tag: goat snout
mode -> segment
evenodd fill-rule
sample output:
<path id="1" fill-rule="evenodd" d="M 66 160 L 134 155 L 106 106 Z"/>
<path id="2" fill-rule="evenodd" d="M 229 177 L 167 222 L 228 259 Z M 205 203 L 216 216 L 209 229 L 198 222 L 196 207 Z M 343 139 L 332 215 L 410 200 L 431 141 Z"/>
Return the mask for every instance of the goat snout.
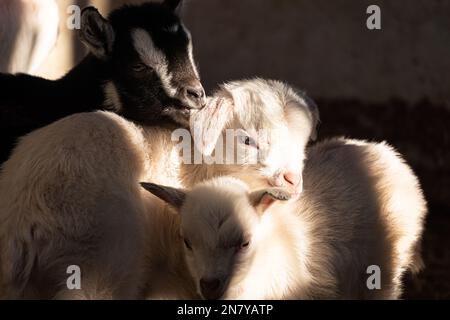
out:
<path id="1" fill-rule="evenodd" d="M 302 181 L 302 175 L 300 174 L 289 172 L 288 172 L 283 175 L 284 179 L 289 187 L 293 188 L 294 193 L 297 194 L 301 193 L 302 191 L 303 184 Z"/>
<path id="2" fill-rule="evenodd" d="M 199 109 L 204 107 L 206 104 L 206 96 L 205 91 L 203 87 L 200 82 L 200 81 L 197 80 L 192 82 L 188 85 L 183 88 L 183 97 L 190 107 Z"/>
<path id="3" fill-rule="evenodd" d="M 201 279 L 200 280 L 200 286 L 201 292 L 204 298 L 210 300 L 214 300 L 218 299 L 222 296 L 223 292 L 223 288 L 222 281 L 218 278 L 203 278 Z"/>
<path id="4" fill-rule="evenodd" d="M 269 180 L 270 185 L 277 187 L 282 187 L 286 188 L 291 194 L 292 198 L 298 197 L 302 193 L 303 189 L 303 182 L 302 175 L 297 173 L 291 172 L 286 172 L 284 173 L 280 173 L 275 176 Z"/>

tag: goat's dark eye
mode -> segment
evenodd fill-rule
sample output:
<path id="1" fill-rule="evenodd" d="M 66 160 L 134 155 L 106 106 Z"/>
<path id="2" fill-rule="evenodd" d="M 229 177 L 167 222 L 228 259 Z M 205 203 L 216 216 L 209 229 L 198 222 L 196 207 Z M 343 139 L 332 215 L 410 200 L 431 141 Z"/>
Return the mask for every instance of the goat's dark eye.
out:
<path id="1" fill-rule="evenodd" d="M 250 246 L 250 241 L 246 241 L 242 242 L 239 246 L 238 244 L 237 249 L 239 251 L 242 251 L 246 249 Z"/>
<path id="2" fill-rule="evenodd" d="M 192 248 L 191 244 L 188 239 L 184 238 L 183 241 L 184 239 L 184 243 L 187 249 L 192 250 Z"/>
<path id="3" fill-rule="evenodd" d="M 138 72 L 138 73 L 141 72 L 146 71 L 148 68 L 149 67 L 142 63 L 138 63 L 134 65 L 133 66 L 133 71 Z"/>
<path id="4" fill-rule="evenodd" d="M 170 26 L 168 26 L 162 29 L 163 31 L 167 33 L 174 34 L 178 32 L 180 28 L 180 25 L 178 24 L 174 24 Z"/>
<path id="5" fill-rule="evenodd" d="M 258 146 L 255 140 L 249 136 L 241 136 L 240 138 L 241 142 L 248 146 L 252 146 L 253 147 L 258 148 Z"/>

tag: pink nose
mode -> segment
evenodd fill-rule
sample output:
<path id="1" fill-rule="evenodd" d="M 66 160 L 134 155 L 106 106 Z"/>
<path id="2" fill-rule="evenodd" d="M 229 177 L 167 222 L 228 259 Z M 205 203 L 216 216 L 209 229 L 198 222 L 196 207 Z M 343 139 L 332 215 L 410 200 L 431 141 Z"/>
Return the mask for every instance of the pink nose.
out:
<path id="1" fill-rule="evenodd" d="M 285 180 L 289 185 L 291 187 L 295 190 L 295 193 L 301 193 L 302 191 L 302 175 L 291 172 L 288 172 L 284 174 L 284 178 Z"/>

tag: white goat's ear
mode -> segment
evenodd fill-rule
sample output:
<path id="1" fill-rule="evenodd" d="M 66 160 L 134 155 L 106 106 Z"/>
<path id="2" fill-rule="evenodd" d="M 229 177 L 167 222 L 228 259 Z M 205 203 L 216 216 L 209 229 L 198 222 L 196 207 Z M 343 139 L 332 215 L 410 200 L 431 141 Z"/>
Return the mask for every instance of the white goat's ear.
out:
<path id="1" fill-rule="evenodd" d="M 112 25 L 103 17 L 95 7 L 85 7 L 81 13 L 81 28 L 79 32 L 80 40 L 88 47 L 89 51 L 97 57 L 103 59 L 110 55 L 112 51 L 115 35 Z"/>
<path id="2" fill-rule="evenodd" d="M 303 99 L 305 102 L 306 106 L 310 112 L 311 116 L 312 124 L 312 128 L 310 138 L 310 140 L 314 141 L 318 139 L 317 138 L 318 125 L 320 121 L 320 116 L 317 104 L 310 98 L 305 94 L 303 95 Z"/>
<path id="3" fill-rule="evenodd" d="M 233 102 L 231 97 L 223 96 L 218 96 L 209 99 L 207 106 L 200 110 L 193 113 L 190 118 L 190 126 L 195 145 L 200 152 L 204 155 L 207 156 L 211 155 L 222 132 L 227 124 L 231 119 L 233 115 Z"/>
<path id="4" fill-rule="evenodd" d="M 286 201 L 291 198 L 290 194 L 283 188 L 271 188 L 267 189 L 260 190 L 253 192 L 249 195 L 249 199 L 252 206 L 256 209 L 259 214 L 263 214 L 274 202 L 278 200 L 282 201 Z"/>
<path id="5" fill-rule="evenodd" d="M 289 102 L 288 105 L 298 109 L 298 108 L 302 109 L 306 111 L 308 116 L 311 123 L 311 129 L 310 140 L 315 141 L 317 138 L 317 128 L 320 121 L 320 117 L 318 108 L 315 102 L 304 93 L 302 92 L 297 92 L 298 96 L 294 99 Z"/>
<path id="6" fill-rule="evenodd" d="M 148 191 L 159 198 L 175 208 L 180 209 L 184 202 L 186 197 L 186 192 L 182 190 L 170 187 L 155 184 L 151 183 L 141 183 L 141 186 Z"/>
<path id="7" fill-rule="evenodd" d="M 181 0 L 165 0 L 163 3 L 163 5 L 167 7 L 168 9 L 176 14 L 179 14 L 181 10 L 183 3 L 183 1 Z"/>

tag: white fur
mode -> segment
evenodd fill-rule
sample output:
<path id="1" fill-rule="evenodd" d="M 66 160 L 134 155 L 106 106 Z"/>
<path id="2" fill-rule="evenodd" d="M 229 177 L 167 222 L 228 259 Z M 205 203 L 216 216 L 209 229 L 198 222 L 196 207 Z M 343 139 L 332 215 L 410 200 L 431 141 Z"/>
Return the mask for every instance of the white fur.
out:
<path id="1" fill-rule="evenodd" d="M 188 49 L 188 55 L 193 69 L 195 74 L 196 74 L 197 78 L 200 78 L 200 76 L 195 62 L 193 56 L 193 50 L 192 37 L 190 31 L 181 23 L 180 27 L 181 26 L 186 34 L 187 34 L 189 40 Z"/>
<path id="2" fill-rule="evenodd" d="M 223 280 L 224 288 L 223 299 L 390 299 L 400 298 L 402 291 L 402 277 L 407 270 L 416 271 L 421 267 L 420 244 L 426 212 L 426 204 L 417 178 L 398 153 L 384 143 L 371 143 L 355 140 L 336 139 L 323 142 L 311 148 L 305 170 L 305 191 L 297 202 L 278 202 L 267 208 L 260 209 L 261 203 L 253 203 L 254 194 L 242 182 L 228 177 L 217 178 L 199 185 L 182 197 L 184 201 L 179 206 L 181 221 L 181 233 L 190 243 L 192 249 L 184 249 L 190 269 L 198 286 L 200 278 L 218 278 Z M 381 290 L 369 290 L 366 283 L 370 275 L 365 272 L 370 265 L 378 265 L 381 270 Z M 236 245 L 240 244 L 241 234 L 251 241 L 246 250 L 236 253 Z"/>
<path id="3" fill-rule="evenodd" d="M 181 165 L 181 159 L 171 139 L 172 128 L 141 128 L 108 111 L 70 116 L 24 137 L 3 167 L 0 177 L 0 249 L 4 292 L 7 297 L 38 298 L 52 298 L 58 289 L 58 297 L 134 298 L 147 296 L 156 297 L 195 297 L 195 289 L 188 273 L 179 273 L 183 266 L 183 252 L 172 245 L 179 242 L 177 217 L 168 213 L 168 209 L 139 186 L 140 181 L 150 181 L 176 187 L 189 186 L 210 176 L 228 173 L 256 179 L 261 176 L 260 169 L 265 166 L 204 166 Z M 227 100 L 238 111 L 235 120 L 253 127 L 264 126 L 268 129 L 293 125 L 286 119 L 295 113 L 284 104 L 287 86 L 277 83 L 257 80 L 258 86 L 253 95 L 263 94 L 262 89 L 274 92 L 281 99 L 246 101 L 238 94 L 251 94 L 247 90 L 254 90 L 248 81 L 240 83 L 246 90 L 231 86 L 221 91 L 220 95 L 233 96 L 237 101 Z M 79 265 L 82 270 L 82 291 L 70 292 L 64 289 L 67 265 Z M 306 121 L 302 133 L 291 134 L 289 148 L 303 150 L 313 125 Z M 302 117 L 307 107 L 297 101 L 296 108 Z M 253 124 L 244 114 L 257 115 Z M 267 185 L 267 177 L 262 177 L 260 183 Z M 303 123 L 301 116 L 298 121 L 294 123 Z M 236 125 L 231 116 L 230 122 Z M 298 166 L 302 165 L 299 157 Z"/>
<path id="4" fill-rule="evenodd" d="M 148 32 L 139 28 L 132 31 L 132 37 L 134 42 L 134 46 L 140 57 L 143 62 L 150 67 L 154 69 L 157 73 L 160 79 L 167 94 L 172 97 L 176 95 L 176 90 L 171 83 L 172 77 L 168 70 L 168 62 L 166 57 L 164 53 L 155 46 L 151 37 Z"/>
<path id="5" fill-rule="evenodd" d="M 27 73 L 34 73 L 43 62 L 55 45 L 58 33 L 59 16 L 58 12 L 58 8 L 55 0 L 5 0 L 0 2 L 0 72 L 16 73 L 20 72 Z"/>

